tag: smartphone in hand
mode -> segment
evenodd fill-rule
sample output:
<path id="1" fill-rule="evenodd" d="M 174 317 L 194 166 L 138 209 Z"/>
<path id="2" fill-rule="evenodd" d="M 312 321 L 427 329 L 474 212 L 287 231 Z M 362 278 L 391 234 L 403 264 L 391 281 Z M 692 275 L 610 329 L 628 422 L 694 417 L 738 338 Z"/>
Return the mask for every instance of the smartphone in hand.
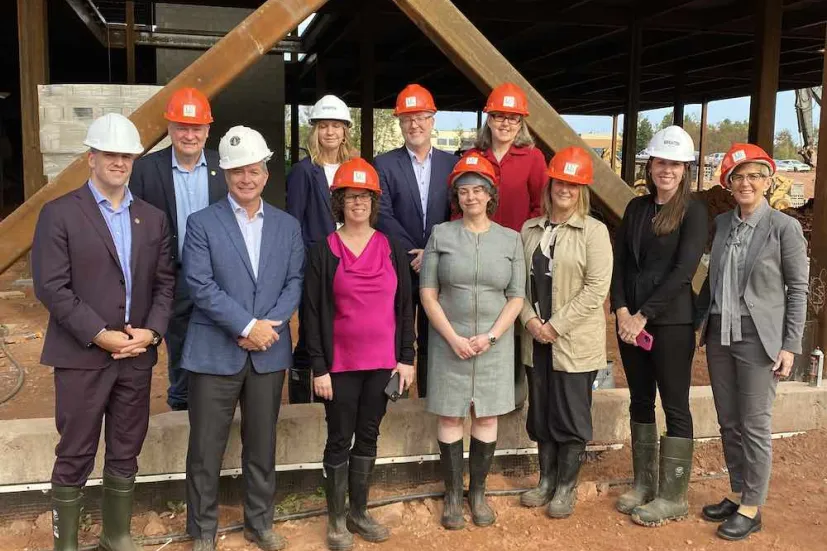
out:
<path id="1" fill-rule="evenodd" d="M 653 343 L 653 336 L 644 329 L 640 332 L 636 338 L 636 345 L 647 351 L 651 351 Z"/>

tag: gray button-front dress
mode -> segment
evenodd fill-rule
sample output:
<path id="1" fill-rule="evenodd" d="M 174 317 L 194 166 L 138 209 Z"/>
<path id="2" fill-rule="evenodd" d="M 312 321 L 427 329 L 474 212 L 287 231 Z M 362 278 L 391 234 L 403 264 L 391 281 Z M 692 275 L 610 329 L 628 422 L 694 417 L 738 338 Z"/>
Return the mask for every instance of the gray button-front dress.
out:
<path id="1" fill-rule="evenodd" d="M 490 331 L 509 298 L 525 296 L 525 265 L 522 241 L 518 233 L 493 222 L 487 232 L 474 233 L 464 228 L 462 219 L 435 225 L 425 250 L 420 277 L 420 288 L 438 289 L 438 301 L 456 333 L 465 338 Z M 431 326 L 429 330 L 428 357 L 427 411 L 441 416 L 466 417 L 473 403 L 477 417 L 497 416 L 515 410 L 514 391 L 514 338 L 512 325 L 485 354 L 466 360 L 460 359 L 445 339 Z"/>

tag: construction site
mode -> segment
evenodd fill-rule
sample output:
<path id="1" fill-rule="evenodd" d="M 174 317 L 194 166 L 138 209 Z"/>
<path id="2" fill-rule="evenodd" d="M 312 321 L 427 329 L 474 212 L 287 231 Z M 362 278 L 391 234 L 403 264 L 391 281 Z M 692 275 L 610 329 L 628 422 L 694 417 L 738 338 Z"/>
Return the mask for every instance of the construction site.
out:
<path id="1" fill-rule="evenodd" d="M 49 313 L 34 296 L 29 254 L 38 217 L 45 204 L 83 185 L 90 175 L 83 138 L 91 121 L 107 113 L 125 114 L 135 124 L 147 153 L 169 145 L 164 109 L 175 90 L 193 86 L 209 97 L 215 119 L 206 145 L 214 150 L 227 129 L 241 123 L 259 130 L 273 151 L 264 200 L 284 209 L 286 172 L 305 155 L 300 142 L 300 109 L 331 93 L 360 111 L 360 156 L 374 159 L 374 110 L 393 108 L 397 93 L 412 82 L 429 88 L 440 111 L 476 112 L 479 127 L 488 92 L 507 81 L 525 90 L 532 115 L 524 119 L 547 161 L 559 149 L 575 145 L 589 150 L 594 158 L 593 212 L 614 233 L 630 200 L 647 192 L 642 172 L 648 156 L 634 147 L 642 111 L 672 109 L 674 125 L 682 125 L 688 105 L 700 105 L 700 133 L 693 170 L 693 194 L 707 205 L 710 220 L 707 254 L 714 239 L 713 218 L 737 206 L 731 192 L 719 185 L 721 159 L 704 145 L 709 103 L 732 98 L 749 98 L 749 141 L 774 154 L 778 93 L 795 90 L 802 167 L 775 174 L 767 196 L 770 206 L 800 221 L 807 242 L 809 289 L 803 347 L 789 379 L 779 382 L 771 419 L 775 454 L 763 530 L 750 538 L 750 550 L 827 550 L 827 482 L 822 461 L 827 444 L 827 387 L 810 385 L 811 351 L 827 348 L 827 162 L 819 163 L 818 144 L 827 142 L 827 112 L 822 103 L 827 84 L 827 0 L 807 0 L 177 0 L 8 0 L 0 5 L 0 68 L 7 79 L 0 84 L 0 503 L 0 551 L 53 549 L 49 488 L 56 443 L 54 374 L 40 359 Z M 608 382 L 593 393 L 594 436 L 577 490 L 578 511 L 566 520 L 551 520 L 540 510 L 521 507 L 519 493 L 537 484 L 536 445 L 526 435 L 526 406 L 501 417 L 496 457 L 487 488 L 498 519 L 491 528 L 441 529 L 442 494 L 435 416 L 425 413 L 424 400 L 412 397 L 390 404 L 382 425 L 371 508 L 375 517 L 391 529 L 392 537 L 376 549 L 540 549 L 555 545 L 574 550 L 710 550 L 725 546 L 699 509 L 730 491 L 704 348 L 695 351 L 690 398 L 696 444 L 687 520 L 655 529 L 641 528 L 615 510 L 614 500 L 632 484 L 629 394 L 620 356 L 614 316 L 606 302 Z M 185 551 L 193 548 L 186 533 L 185 494 L 188 416 L 167 406 L 166 350 L 162 345 L 152 379 L 149 430 L 140 456 L 132 534 L 143 550 Z M 276 527 L 294 551 L 326 549 L 322 457 L 327 432 L 322 404 L 290 404 L 285 386 L 278 426 Z M 237 413 L 222 464 L 217 550 L 257 549 L 242 537 L 241 437 Z M 95 549 L 101 530 L 102 445 L 86 491 L 80 536 L 82 549 Z M 562 115 L 611 116 L 612 133 L 580 137 Z M 462 151 L 474 134 L 443 131 L 432 143 Z M 706 277 L 707 253 L 692 283 L 697 292 Z M 356 550 L 374 546 L 357 538 Z M 295 344 L 298 318 L 290 322 Z"/>

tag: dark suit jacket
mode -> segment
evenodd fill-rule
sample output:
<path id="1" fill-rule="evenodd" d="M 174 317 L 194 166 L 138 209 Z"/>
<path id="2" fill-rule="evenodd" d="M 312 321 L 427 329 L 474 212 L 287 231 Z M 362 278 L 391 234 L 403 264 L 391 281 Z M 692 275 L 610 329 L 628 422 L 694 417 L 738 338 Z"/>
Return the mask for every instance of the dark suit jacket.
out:
<path id="1" fill-rule="evenodd" d="M 450 199 L 448 189 L 448 178 L 459 158 L 451 154 L 434 148 L 431 164 L 431 174 L 427 207 L 427 219 L 423 229 L 421 200 L 419 189 L 407 149 L 405 146 L 376 157 L 374 164 L 379 175 L 382 190 L 378 228 L 387 235 L 399 241 L 407 250 L 416 249 L 424 249 L 430 236 L 433 226 L 450 220 Z"/>
<path id="2" fill-rule="evenodd" d="M 299 221 L 302 229 L 302 235 L 305 246 L 308 250 L 318 242 L 324 239 L 336 229 L 331 209 L 329 186 L 323 168 L 314 164 L 308 156 L 292 167 L 286 181 L 287 192 L 286 205 L 287 212 Z"/>
<path id="3" fill-rule="evenodd" d="M 140 198 L 166 213 L 172 233 L 171 238 L 171 252 L 175 266 L 179 262 L 178 255 L 179 250 L 177 212 L 172 171 L 172 145 L 164 149 L 147 155 L 135 161 L 129 185 L 131 191 L 134 196 Z M 219 167 L 219 156 L 217 152 L 209 150 L 205 150 L 208 173 L 209 204 L 213 204 L 225 197 L 228 192 L 225 178 L 223 172 Z"/>
<path id="4" fill-rule="evenodd" d="M 105 328 L 122 330 L 124 326 L 126 296 L 123 274 L 111 234 L 88 185 L 80 188 L 46 204 L 40 213 L 35 232 L 32 250 L 32 270 L 35 294 L 49 311 L 50 316 L 40 363 L 61 368 L 101 369 L 115 362 L 107 351 L 90 344 L 99 331 Z M 163 336 L 171 314 L 174 277 L 170 253 L 170 234 L 164 213 L 136 197 L 130 208 L 132 239 L 131 261 L 132 285 L 130 324 L 134 327 L 152 329 Z M 156 362 L 156 351 L 154 346 L 137 358 L 121 360 L 140 368 L 150 369 Z"/>
<path id="5" fill-rule="evenodd" d="M 639 311 L 648 319 L 647 323 L 657 325 L 694 323 L 694 300 L 691 283 L 706 244 L 708 222 L 706 205 L 692 198 L 679 229 L 663 236 L 654 236 L 645 250 L 641 247 L 641 238 L 645 224 L 651 224 L 648 207 L 653 200 L 651 195 L 634 198 L 628 205 L 621 223 L 615 233 L 614 258 L 614 269 L 611 288 L 611 305 L 613 312 L 626 305 L 632 315 Z"/>

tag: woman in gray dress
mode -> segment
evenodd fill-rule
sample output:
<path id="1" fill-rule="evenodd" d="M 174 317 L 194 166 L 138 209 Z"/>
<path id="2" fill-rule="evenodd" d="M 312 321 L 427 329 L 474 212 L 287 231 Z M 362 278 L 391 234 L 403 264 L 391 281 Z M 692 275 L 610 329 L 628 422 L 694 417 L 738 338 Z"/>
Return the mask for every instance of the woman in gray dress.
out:
<path id="1" fill-rule="evenodd" d="M 521 310 L 525 291 L 525 268 L 521 238 L 516 232 L 492 222 L 489 217 L 496 210 L 498 197 L 495 171 L 490 162 L 474 151 L 460 160 L 449 178 L 452 209 L 463 218 L 435 226 L 426 248 L 420 276 L 420 298 L 430 322 L 429 347 L 430 369 L 427 388 L 427 410 L 439 416 L 438 437 L 445 488 L 445 495 L 442 525 L 448 529 L 461 529 L 464 525 L 462 510 L 463 476 L 463 434 L 464 418 L 471 414 L 470 473 L 469 500 L 473 521 L 477 526 L 488 526 L 494 522 L 495 514 L 485 500 L 485 482 L 496 447 L 497 417 L 515 409 L 513 367 L 514 323 Z"/>

